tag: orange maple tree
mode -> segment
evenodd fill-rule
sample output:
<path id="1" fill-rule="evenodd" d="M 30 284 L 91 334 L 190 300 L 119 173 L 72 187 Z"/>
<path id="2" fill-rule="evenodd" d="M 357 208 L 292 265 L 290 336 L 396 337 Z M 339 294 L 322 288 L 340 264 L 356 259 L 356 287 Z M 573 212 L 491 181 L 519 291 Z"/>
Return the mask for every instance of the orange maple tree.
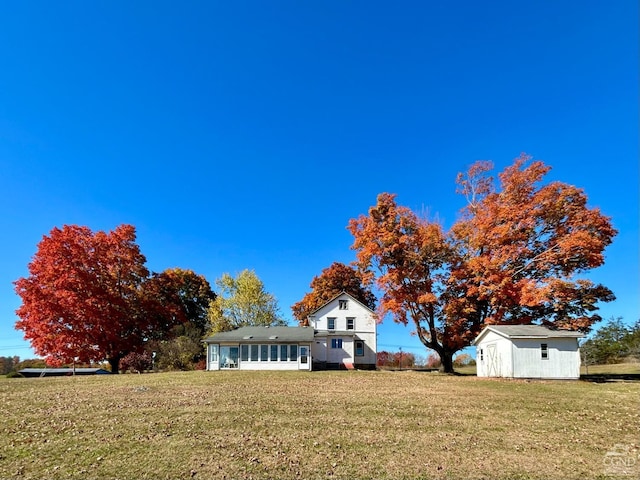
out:
<path id="1" fill-rule="evenodd" d="M 129 352 L 140 350 L 152 327 L 145 312 L 146 308 L 140 292 L 141 285 L 149 273 L 145 265 L 146 260 L 135 241 L 135 228 L 130 225 L 122 225 L 110 232 L 92 232 L 89 228 L 80 226 L 65 226 L 61 229 L 56 227 L 38 243 L 38 249 L 28 267 L 30 276 L 14 281 L 16 291 L 23 301 L 16 312 L 19 318 L 15 328 L 22 330 L 37 354 L 44 356 L 49 365 L 58 365 L 74 362 L 108 361 L 114 373 L 118 372 L 118 361 Z"/>
<path id="2" fill-rule="evenodd" d="M 363 304 L 372 309 L 375 309 L 376 298 L 370 289 L 366 288 L 363 284 L 363 280 L 359 272 L 354 268 L 339 262 L 334 262 L 330 267 L 323 269 L 319 276 L 314 277 L 310 285 L 312 291 L 306 294 L 303 299 L 293 305 L 292 307 L 293 316 L 299 321 L 300 325 L 308 325 L 308 316 L 314 311 L 341 293 L 344 292 L 348 293 Z"/>
<path id="3" fill-rule="evenodd" d="M 380 304 L 380 318 L 390 313 L 395 321 L 405 324 L 412 322 L 422 343 L 439 354 L 444 371 L 453 373 L 453 355 L 472 341 L 486 324 L 541 324 L 556 328 L 586 331 L 601 318 L 597 313 L 597 302 L 615 300 L 612 291 L 583 277 L 584 273 L 604 263 L 604 251 L 617 233 L 608 217 L 597 208 L 587 208 L 587 198 L 582 189 L 560 182 L 541 184 L 550 167 L 523 154 L 499 175 L 499 190 L 490 174 L 491 162 L 478 162 L 457 178 L 458 192 L 466 196 L 468 202 L 457 222 L 446 232 L 439 223 L 419 217 L 409 209 L 396 204 L 394 195 L 382 192 L 368 214 L 351 220 L 348 227 L 354 238 L 353 248 L 357 253 L 356 264 L 366 284 L 376 283 L 383 293 Z"/>

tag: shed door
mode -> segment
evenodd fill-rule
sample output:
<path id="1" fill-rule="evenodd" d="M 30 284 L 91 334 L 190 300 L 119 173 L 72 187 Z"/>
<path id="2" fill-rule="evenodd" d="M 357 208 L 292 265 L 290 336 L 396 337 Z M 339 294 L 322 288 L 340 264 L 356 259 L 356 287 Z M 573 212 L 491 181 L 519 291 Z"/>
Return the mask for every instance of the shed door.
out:
<path id="1" fill-rule="evenodd" d="M 490 377 L 497 377 L 501 376 L 500 362 L 497 354 L 496 344 L 488 344 L 487 347 L 487 375 Z"/>

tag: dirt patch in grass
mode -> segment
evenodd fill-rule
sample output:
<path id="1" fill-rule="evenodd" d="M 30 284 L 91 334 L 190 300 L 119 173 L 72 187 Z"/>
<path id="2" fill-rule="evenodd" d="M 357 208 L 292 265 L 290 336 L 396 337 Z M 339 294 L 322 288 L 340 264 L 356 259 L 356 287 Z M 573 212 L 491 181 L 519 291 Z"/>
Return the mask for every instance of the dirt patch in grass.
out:
<path id="1" fill-rule="evenodd" d="M 604 478 L 603 458 L 618 443 L 637 453 L 640 425 L 639 384 L 499 380 L 409 372 L 354 372 L 198 372 L 140 375 L 0 380 L 0 401 L 4 414 L 0 429 L 0 478 L 94 478 L 98 479 L 255 478 L 313 479 L 318 478 L 443 478 L 495 479 L 500 478 Z"/>

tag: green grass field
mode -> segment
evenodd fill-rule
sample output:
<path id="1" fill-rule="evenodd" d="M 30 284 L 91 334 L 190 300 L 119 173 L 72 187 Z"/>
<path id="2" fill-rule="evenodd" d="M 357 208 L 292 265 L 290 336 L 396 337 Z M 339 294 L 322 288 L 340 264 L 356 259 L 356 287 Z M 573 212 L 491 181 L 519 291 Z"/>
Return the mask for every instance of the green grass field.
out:
<path id="1" fill-rule="evenodd" d="M 241 372 L 237 371 L 0 380 L 0 403 L 3 415 L 0 430 L 0 478 L 34 479 L 169 479 L 320 478 L 557 479 L 609 478 L 603 464 L 606 454 L 617 444 L 638 450 L 640 384 L 621 382 L 599 384 L 579 381 L 515 381 L 415 372 Z"/>

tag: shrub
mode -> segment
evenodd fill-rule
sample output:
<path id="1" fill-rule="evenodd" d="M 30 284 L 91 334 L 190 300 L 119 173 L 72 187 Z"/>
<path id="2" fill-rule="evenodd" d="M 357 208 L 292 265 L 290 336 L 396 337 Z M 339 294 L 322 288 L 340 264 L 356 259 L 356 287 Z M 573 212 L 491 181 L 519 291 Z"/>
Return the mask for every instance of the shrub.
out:
<path id="1" fill-rule="evenodd" d="M 146 370 L 151 370 L 153 367 L 152 359 L 150 355 L 146 352 L 142 353 L 131 352 L 120 360 L 120 365 L 119 367 L 121 371 L 134 371 L 140 374 Z"/>

